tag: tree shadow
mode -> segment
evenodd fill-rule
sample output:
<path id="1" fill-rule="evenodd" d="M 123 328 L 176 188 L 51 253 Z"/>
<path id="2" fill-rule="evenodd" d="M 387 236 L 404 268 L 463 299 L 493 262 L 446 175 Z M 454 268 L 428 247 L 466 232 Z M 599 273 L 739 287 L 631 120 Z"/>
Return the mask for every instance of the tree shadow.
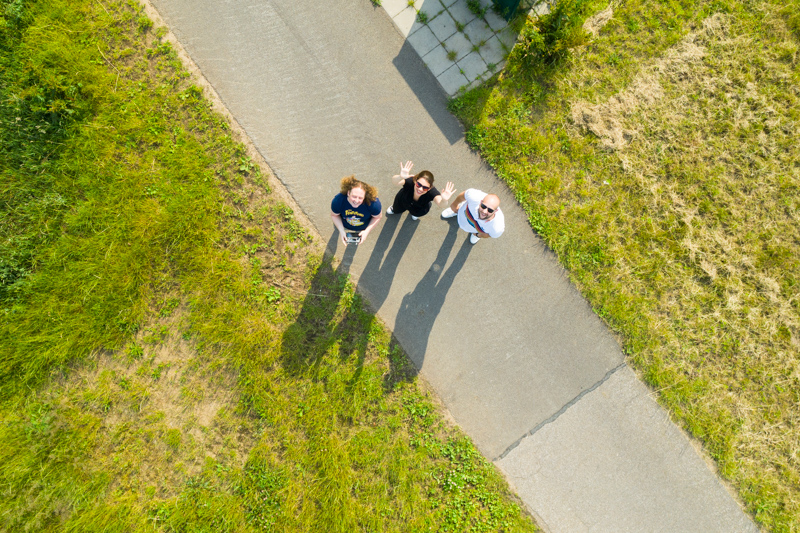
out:
<path id="1" fill-rule="evenodd" d="M 453 248 L 459 232 L 458 223 L 451 222 L 450 227 L 432 265 L 413 290 L 404 296 L 395 323 L 395 331 L 403 333 L 405 345 L 410 358 L 418 370 L 422 368 L 431 331 L 456 276 L 464 265 L 473 246 L 468 239 L 464 240 L 456 256 L 448 268 L 444 269 Z"/>

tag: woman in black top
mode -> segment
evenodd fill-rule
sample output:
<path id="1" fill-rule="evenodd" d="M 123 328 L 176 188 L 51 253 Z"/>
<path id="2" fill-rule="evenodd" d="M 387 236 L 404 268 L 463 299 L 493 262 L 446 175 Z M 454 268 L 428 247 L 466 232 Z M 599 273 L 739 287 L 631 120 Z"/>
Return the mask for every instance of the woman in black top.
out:
<path id="1" fill-rule="evenodd" d="M 393 183 L 401 188 L 396 195 L 392 206 L 386 211 L 386 215 L 399 214 L 409 210 L 413 220 L 417 220 L 429 212 L 432 202 L 436 202 L 437 205 L 446 207 L 450 198 L 456 190 L 452 182 L 447 182 L 445 189 L 441 192 L 433 186 L 434 178 L 433 174 L 426 170 L 411 177 L 410 171 L 413 166 L 412 161 L 407 161 L 401 168 L 400 174 L 392 177 Z"/>

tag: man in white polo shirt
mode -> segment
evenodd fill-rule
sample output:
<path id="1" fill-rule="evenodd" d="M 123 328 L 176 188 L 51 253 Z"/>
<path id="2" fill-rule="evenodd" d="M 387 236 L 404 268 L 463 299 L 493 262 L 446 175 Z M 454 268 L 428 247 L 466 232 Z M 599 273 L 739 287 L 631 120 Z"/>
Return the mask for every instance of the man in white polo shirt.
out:
<path id="1" fill-rule="evenodd" d="M 470 234 L 470 242 L 475 245 L 480 238 L 497 238 L 504 232 L 504 217 L 499 208 L 500 199 L 495 195 L 486 193 L 477 189 L 469 189 L 459 194 L 450 207 L 444 210 L 441 214 L 442 218 L 450 218 L 458 215 L 459 227 Z"/>

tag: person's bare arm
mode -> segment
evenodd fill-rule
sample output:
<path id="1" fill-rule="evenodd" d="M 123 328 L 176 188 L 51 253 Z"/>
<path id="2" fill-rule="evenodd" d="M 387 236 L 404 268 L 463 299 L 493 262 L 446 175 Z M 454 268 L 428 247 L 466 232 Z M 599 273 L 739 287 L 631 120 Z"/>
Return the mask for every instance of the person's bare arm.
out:
<path id="1" fill-rule="evenodd" d="M 452 182 L 447 182 L 447 183 L 443 191 L 440 191 L 440 194 L 436 196 L 433 200 L 438 206 L 446 205 L 449 200 L 455 191 L 456 190 Z"/>
<path id="2" fill-rule="evenodd" d="M 343 243 L 347 245 L 347 233 L 343 225 L 342 219 L 340 215 L 332 212 L 331 217 L 334 225 L 340 233 L 340 237 Z"/>
<path id="3" fill-rule="evenodd" d="M 458 212 L 458 206 L 465 201 L 465 192 L 461 192 L 451 204 L 450 207 L 454 212 Z"/>

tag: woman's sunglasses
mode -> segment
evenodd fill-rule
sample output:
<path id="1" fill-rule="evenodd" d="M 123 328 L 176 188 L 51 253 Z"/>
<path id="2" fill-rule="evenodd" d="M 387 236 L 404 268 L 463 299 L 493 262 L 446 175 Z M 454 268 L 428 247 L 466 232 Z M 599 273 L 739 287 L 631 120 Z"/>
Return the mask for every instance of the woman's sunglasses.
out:
<path id="1" fill-rule="evenodd" d="M 430 189 L 432 187 L 423 185 L 417 181 L 416 183 L 415 181 L 415 185 L 424 191 L 426 191 Z"/>

